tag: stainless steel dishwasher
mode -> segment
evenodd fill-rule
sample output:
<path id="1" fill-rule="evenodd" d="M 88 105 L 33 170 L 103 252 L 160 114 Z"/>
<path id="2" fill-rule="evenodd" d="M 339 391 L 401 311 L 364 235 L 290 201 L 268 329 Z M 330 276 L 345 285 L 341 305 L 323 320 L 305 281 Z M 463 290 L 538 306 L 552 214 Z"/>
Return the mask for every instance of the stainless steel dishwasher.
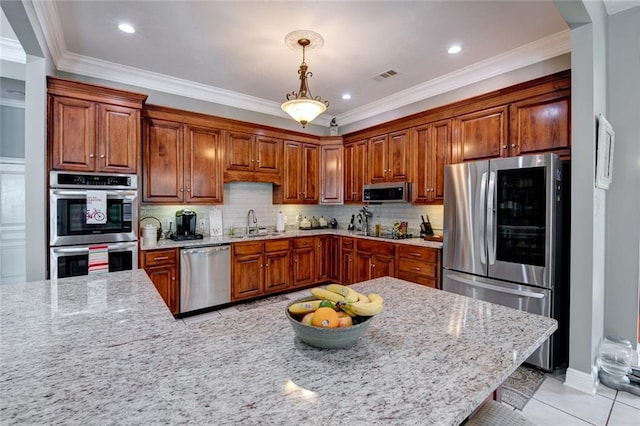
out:
<path id="1" fill-rule="evenodd" d="M 221 244 L 213 246 L 205 246 L 184 248 L 180 250 L 180 314 L 212 307 L 231 302 L 230 257 L 230 244 Z"/>

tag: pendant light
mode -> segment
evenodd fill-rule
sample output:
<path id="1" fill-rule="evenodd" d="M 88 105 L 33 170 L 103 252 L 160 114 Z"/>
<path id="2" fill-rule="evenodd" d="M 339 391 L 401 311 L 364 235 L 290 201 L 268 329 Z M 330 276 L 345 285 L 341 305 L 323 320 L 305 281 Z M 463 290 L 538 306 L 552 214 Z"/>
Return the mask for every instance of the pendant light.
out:
<path id="1" fill-rule="evenodd" d="M 305 49 L 312 44 L 310 38 L 302 37 L 297 40 L 297 44 L 302 48 L 302 62 L 298 71 L 300 82 L 300 86 L 298 92 L 294 91 L 286 95 L 287 101 L 281 105 L 282 110 L 289 114 L 292 118 L 300 123 L 303 128 L 320 114 L 324 112 L 329 105 L 329 101 L 322 101 L 319 96 L 313 97 L 308 87 L 307 78 L 312 77 L 312 73 L 308 71 L 308 66 L 305 61 Z"/>

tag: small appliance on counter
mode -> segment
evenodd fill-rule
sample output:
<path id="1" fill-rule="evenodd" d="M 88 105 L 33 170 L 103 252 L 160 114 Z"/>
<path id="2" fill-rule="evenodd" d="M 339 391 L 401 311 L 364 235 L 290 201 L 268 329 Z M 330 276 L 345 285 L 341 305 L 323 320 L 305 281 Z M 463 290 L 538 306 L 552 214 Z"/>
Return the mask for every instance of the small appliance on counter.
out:
<path id="1" fill-rule="evenodd" d="M 197 215 L 194 211 L 187 209 L 184 209 L 176 211 L 176 233 L 172 234 L 170 238 L 177 241 L 184 240 L 195 240 L 204 238 L 202 234 L 197 234 L 196 231 Z"/>

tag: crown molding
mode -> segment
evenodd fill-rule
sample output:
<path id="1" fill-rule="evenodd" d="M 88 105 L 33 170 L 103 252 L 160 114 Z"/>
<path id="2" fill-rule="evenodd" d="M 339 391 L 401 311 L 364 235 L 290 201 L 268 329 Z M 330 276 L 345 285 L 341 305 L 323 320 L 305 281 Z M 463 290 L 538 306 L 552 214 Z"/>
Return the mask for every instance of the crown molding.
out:
<path id="1" fill-rule="evenodd" d="M 562 55 L 571 51 L 570 30 L 566 30 L 528 44 L 469 66 L 418 85 L 354 109 L 337 117 L 338 122 L 342 125 L 346 125 L 384 113 L 475 83 L 533 64 Z"/>
<path id="2" fill-rule="evenodd" d="M 60 60 L 67 54 L 67 50 L 62 28 L 55 1 L 35 1 L 31 3 L 41 30 L 46 42 L 53 62 L 57 68 Z"/>
<path id="3" fill-rule="evenodd" d="M 17 63 L 26 64 L 26 54 L 18 40 L 10 39 L 11 38 L 0 37 L 0 60 L 4 60 Z"/>

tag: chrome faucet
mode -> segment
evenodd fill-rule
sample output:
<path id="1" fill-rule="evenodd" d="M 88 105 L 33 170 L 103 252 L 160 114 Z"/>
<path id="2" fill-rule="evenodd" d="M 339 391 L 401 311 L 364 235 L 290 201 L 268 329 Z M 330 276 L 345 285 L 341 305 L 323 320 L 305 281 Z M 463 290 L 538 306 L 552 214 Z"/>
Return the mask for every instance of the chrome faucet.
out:
<path id="1" fill-rule="evenodd" d="M 256 233 L 258 229 L 258 222 L 257 218 L 253 209 L 248 210 L 247 221 L 247 234 Z"/>

